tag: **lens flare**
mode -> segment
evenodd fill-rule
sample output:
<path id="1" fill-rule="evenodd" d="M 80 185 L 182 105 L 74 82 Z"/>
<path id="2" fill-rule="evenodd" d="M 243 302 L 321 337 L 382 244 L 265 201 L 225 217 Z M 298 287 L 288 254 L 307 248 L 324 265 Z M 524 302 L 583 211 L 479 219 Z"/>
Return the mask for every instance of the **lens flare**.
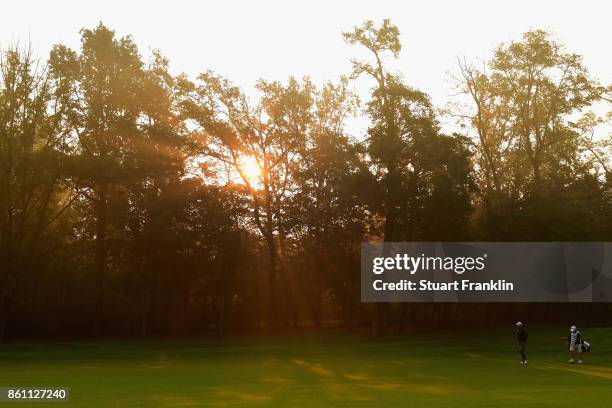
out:
<path id="1" fill-rule="evenodd" d="M 239 160 L 238 165 L 240 170 L 242 174 L 248 181 L 252 185 L 258 184 L 262 171 L 257 161 L 254 157 L 250 156 L 244 156 Z"/>

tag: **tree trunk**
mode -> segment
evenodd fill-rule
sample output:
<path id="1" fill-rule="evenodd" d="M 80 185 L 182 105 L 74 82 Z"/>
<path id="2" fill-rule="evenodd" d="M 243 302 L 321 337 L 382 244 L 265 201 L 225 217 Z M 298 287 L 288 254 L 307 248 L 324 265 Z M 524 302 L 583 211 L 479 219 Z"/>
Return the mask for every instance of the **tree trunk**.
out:
<path id="1" fill-rule="evenodd" d="M 376 322 L 374 334 L 377 336 L 380 336 L 384 334 L 386 326 L 386 319 L 387 303 L 380 302 L 376 304 Z"/>
<path id="2" fill-rule="evenodd" d="M 275 327 L 277 323 L 277 307 L 276 284 L 276 251 L 274 242 L 274 238 L 271 232 L 267 234 L 266 239 L 268 252 L 269 264 L 269 323 L 270 327 Z"/>
<path id="3" fill-rule="evenodd" d="M 217 320 L 217 333 L 218 337 L 222 337 L 224 334 L 225 312 L 225 306 L 226 302 L 225 299 L 227 299 L 227 295 L 225 292 L 224 295 L 219 300 L 219 304 Z"/>
<path id="4" fill-rule="evenodd" d="M 2 311 L 2 315 L 0 317 L 0 343 L 4 341 L 5 339 L 6 331 L 8 320 L 8 309 L 7 311 L 5 307 L 5 310 Z"/>
<path id="5" fill-rule="evenodd" d="M 318 282 L 313 285 L 315 286 L 314 291 L 315 292 L 312 301 L 313 321 L 317 329 L 320 329 L 322 325 L 322 293 L 321 288 Z"/>
<path id="6" fill-rule="evenodd" d="M 149 319 L 150 303 L 149 296 L 145 293 L 141 293 L 141 319 L 140 332 L 140 336 L 144 338 L 148 335 L 148 327 Z"/>
<path id="7" fill-rule="evenodd" d="M 94 319 L 94 334 L 98 335 L 102 334 L 102 329 L 104 318 L 104 305 L 106 285 L 107 255 L 106 238 L 108 221 L 107 216 L 108 184 L 104 182 L 99 184 L 98 196 L 95 207 L 96 215 L 96 231 L 95 254 L 96 288 L 96 313 Z"/>
<path id="8" fill-rule="evenodd" d="M 391 199 L 387 199 L 387 209 L 385 217 L 384 237 L 383 248 L 383 256 L 388 256 L 388 246 L 384 243 L 393 242 L 394 238 L 395 212 L 393 195 Z M 387 304 L 383 302 L 375 303 L 375 328 L 374 333 L 378 336 L 384 334 L 386 327 Z M 392 181 L 393 174 L 390 172 L 389 176 Z"/>
<path id="9" fill-rule="evenodd" d="M 143 338 L 147 337 L 148 333 L 148 320 L 146 312 L 142 317 L 141 319 L 140 336 Z"/>

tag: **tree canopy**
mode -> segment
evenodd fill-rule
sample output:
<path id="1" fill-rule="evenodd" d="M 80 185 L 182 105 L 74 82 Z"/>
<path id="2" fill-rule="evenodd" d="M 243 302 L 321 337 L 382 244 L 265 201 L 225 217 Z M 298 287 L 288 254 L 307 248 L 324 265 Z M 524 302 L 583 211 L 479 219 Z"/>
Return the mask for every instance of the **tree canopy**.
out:
<path id="1" fill-rule="evenodd" d="M 204 71 L 195 78 L 171 72 L 169 60 L 155 50 L 146 61 L 131 36 L 120 37 L 103 24 L 82 31 L 79 50 L 58 43 L 46 59 L 36 57 L 28 47 L 10 47 L 0 51 L 0 335 L 117 334 L 274 329 L 313 325 L 374 325 L 381 332 L 387 322 L 406 323 L 427 320 L 445 325 L 451 316 L 469 316 L 476 323 L 481 316 L 476 305 L 371 306 L 359 302 L 360 243 L 371 241 L 517 241 L 603 241 L 612 239 L 612 141 L 599 125 L 611 121 L 592 112 L 595 104 L 610 104 L 610 87 L 591 77 L 579 54 L 571 53 L 547 31 L 531 30 L 515 41 L 498 45 L 481 69 L 464 59 L 457 68 L 456 84 L 468 102 L 456 115 L 464 126 L 457 132 L 444 131 L 441 114 L 425 91 L 416 88 L 388 66 L 402 51 L 399 28 L 387 19 L 378 24 L 370 20 L 341 35 L 348 46 L 366 50 L 365 60 L 353 60 L 350 74 L 319 86 L 309 78 L 259 79 L 254 98 L 217 72 Z M 358 115 L 369 123 L 365 134 L 349 135 L 347 121 Z M 374 85 L 363 102 L 354 91 L 355 83 L 366 80 Z M 516 306 L 502 305 L 493 312 L 502 315 Z M 610 311 L 596 309 L 592 316 L 603 316 Z"/>

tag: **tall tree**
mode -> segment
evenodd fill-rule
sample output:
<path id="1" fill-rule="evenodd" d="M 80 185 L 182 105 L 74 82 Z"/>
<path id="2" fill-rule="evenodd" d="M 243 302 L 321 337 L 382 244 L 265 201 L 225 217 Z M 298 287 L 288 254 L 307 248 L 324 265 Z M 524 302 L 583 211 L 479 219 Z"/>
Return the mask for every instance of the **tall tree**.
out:
<path id="1" fill-rule="evenodd" d="M 199 76 L 200 85 L 194 89 L 192 100 L 185 104 L 189 116 L 199 124 L 201 132 L 209 137 L 201 144 L 203 154 L 227 164 L 238 174 L 241 181 L 246 186 L 250 196 L 254 224 L 265 240 L 268 254 L 269 302 L 269 316 L 271 324 L 276 324 L 279 310 L 278 291 L 279 249 L 282 253 L 287 231 L 284 215 L 287 197 L 290 193 L 292 180 L 291 171 L 298 157 L 299 149 L 304 144 L 303 128 L 309 119 L 313 87 L 309 80 L 301 83 L 292 78 L 286 86 L 276 82 L 259 81 L 257 87 L 262 96 L 258 103 L 252 104 L 239 88 L 210 72 Z M 245 161 L 249 161 L 258 169 L 256 177 L 246 168 Z"/>
<path id="2" fill-rule="evenodd" d="M 176 128 L 180 122 L 174 119 L 169 89 L 171 85 L 166 62 L 156 53 L 150 67 L 145 66 L 132 39 L 128 37 L 116 38 L 114 32 L 101 24 L 95 28 L 82 30 L 80 54 L 62 45 L 54 46 L 50 56 L 51 74 L 57 88 L 63 90 L 65 96 L 62 101 L 68 112 L 64 119 L 66 133 L 71 137 L 74 150 L 69 171 L 75 187 L 91 206 L 94 222 L 92 233 L 95 240 L 96 308 L 95 330 L 100 332 L 103 320 L 108 268 L 108 241 L 109 229 L 112 224 L 110 210 L 121 186 L 148 183 L 153 176 L 170 172 L 175 174 L 182 170 L 181 154 L 176 145 Z"/>
<path id="3" fill-rule="evenodd" d="M 358 99 L 349 89 L 347 80 L 343 79 L 337 84 L 329 83 L 316 93 L 312 121 L 305 135 L 305 142 L 300 153 L 300 159 L 293 171 L 295 191 L 291 198 L 288 214 L 291 235 L 295 241 L 292 268 L 297 270 L 304 303 L 310 311 L 317 326 L 321 324 L 323 313 L 323 304 L 326 299 L 333 298 L 338 302 L 344 311 L 346 322 L 350 323 L 353 309 L 359 301 L 358 270 L 354 265 L 358 263 L 360 246 L 366 232 L 369 216 L 366 198 L 373 184 L 366 163 L 360 156 L 364 153 L 361 145 L 346 134 L 345 120 L 358 110 Z"/>
<path id="4" fill-rule="evenodd" d="M 384 199 L 382 204 L 384 208 L 384 225 L 383 229 L 384 239 L 390 242 L 395 240 L 399 185 L 401 181 L 402 159 L 401 154 L 406 151 L 406 144 L 402 137 L 399 123 L 400 105 L 403 100 L 408 104 L 414 102 L 418 108 L 427 107 L 421 104 L 426 101 L 423 95 L 404 86 L 399 78 L 388 72 L 383 65 L 383 59 L 386 53 L 390 53 L 393 57 L 397 58 L 401 49 L 398 29 L 386 18 L 378 29 L 369 19 L 360 27 L 355 27 L 352 32 L 343 33 L 345 41 L 351 45 L 357 44 L 366 48 L 373 56 L 375 62 L 352 61 L 354 79 L 364 74 L 375 80 L 375 86 L 372 90 L 372 98 L 368 104 L 368 112 L 372 119 L 373 124 L 369 130 L 368 151 L 380 174 Z M 430 112 L 422 112 L 428 116 Z"/>
<path id="5" fill-rule="evenodd" d="M 383 218 L 382 236 L 385 241 L 414 240 L 433 235 L 431 227 L 437 225 L 434 231 L 443 233 L 449 226 L 435 223 L 435 218 L 425 210 L 433 203 L 453 202 L 452 208 L 457 212 L 447 219 L 466 220 L 470 210 L 471 173 L 468 150 L 465 146 L 465 139 L 455 136 L 449 137 L 440 134 L 433 107 L 428 96 L 424 93 L 404 84 L 400 76 L 389 73 L 384 64 L 385 53 L 397 58 L 401 49 L 398 29 L 387 19 L 377 28 L 371 20 L 343 35 L 347 43 L 361 45 L 369 51 L 373 62 L 353 61 L 353 77 L 366 76 L 373 79 L 375 84 L 366 109 L 371 122 L 366 143 L 369 160 L 379 186 L 381 199 L 372 203 Z M 385 317 L 385 304 L 377 304 L 376 332 L 383 332 Z"/>
<path id="6" fill-rule="evenodd" d="M 565 163 L 581 174 L 586 170 L 575 167 L 582 161 L 580 151 L 589 146 L 592 154 L 598 151 L 596 144 L 587 143 L 586 119 L 577 125 L 572 118 L 601 98 L 605 89 L 590 77 L 579 55 L 569 53 L 545 31 L 536 30 L 525 33 L 521 41 L 500 45 L 487 65 L 489 70 L 480 70 L 465 62 L 460 63 L 461 87 L 471 98 L 474 108 L 466 115 L 477 134 L 478 169 L 482 177 L 480 181 L 485 218 L 486 236 L 499 238 L 513 233 L 500 231 L 499 226 L 508 225 L 508 221 L 517 207 L 527 208 L 533 205 L 541 209 L 555 202 L 546 198 L 557 189 L 552 183 L 560 169 L 559 164 Z M 545 211 L 538 214 L 532 212 L 540 221 L 531 220 L 532 239 L 543 239 Z"/>
<path id="7" fill-rule="evenodd" d="M 12 307 L 14 296 L 19 285 L 32 272 L 41 266 L 40 262 L 53 246 L 50 234 L 54 221 L 60 217 L 73 200 L 72 196 L 64 190 L 65 184 L 62 175 L 62 158 L 67 149 L 58 118 L 62 115 L 50 83 L 46 66 L 38 62 L 29 49 L 11 47 L 0 52 L 0 339 L 3 338 Z"/>

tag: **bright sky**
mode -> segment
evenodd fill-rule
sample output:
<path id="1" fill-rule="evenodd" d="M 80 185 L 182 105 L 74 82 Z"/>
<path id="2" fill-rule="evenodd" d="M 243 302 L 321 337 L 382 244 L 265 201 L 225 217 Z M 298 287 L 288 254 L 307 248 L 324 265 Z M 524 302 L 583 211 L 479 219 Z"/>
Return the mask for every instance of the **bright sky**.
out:
<path id="1" fill-rule="evenodd" d="M 394 69 L 402 73 L 408 83 L 430 94 L 436 106 L 442 106 L 450 100 L 454 91 L 448 72 L 457 72 L 457 57 L 464 56 L 469 60 L 489 57 L 493 48 L 501 42 L 519 38 L 524 31 L 537 27 L 552 30 L 569 51 L 581 54 L 592 75 L 607 84 L 612 83 L 612 58 L 610 53 L 612 2 L 597 0 L 565 1 L 534 0 L 492 1 L 415 1 L 369 0 L 247 1 L 227 0 L 210 2 L 181 0 L 155 1 L 106 0 L 102 1 L 12 1 L 3 4 L 0 28 L 0 46 L 29 40 L 39 55 L 46 56 L 52 44 L 63 43 L 75 48 L 79 46 L 79 28 L 95 26 L 100 20 L 120 35 L 131 34 L 145 56 L 151 48 L 159 50 L 170 59 L 172 70 L 193 75 L 211 69 L 227 77 L 249 92 L 257 79 L 284 79 L 291 75 L 298 76 L 308 75 L 318 84 L 350 72 L 350 58 L 363 55 L 342 42 L 341 33 L 368 19 L 379 21 L 388 16 L 400 29 L 403 48 L 398 63 L 393 65 Z M 366 95 L 370 83 L 362 81 L 355 84 L 360 94 Z"/>

